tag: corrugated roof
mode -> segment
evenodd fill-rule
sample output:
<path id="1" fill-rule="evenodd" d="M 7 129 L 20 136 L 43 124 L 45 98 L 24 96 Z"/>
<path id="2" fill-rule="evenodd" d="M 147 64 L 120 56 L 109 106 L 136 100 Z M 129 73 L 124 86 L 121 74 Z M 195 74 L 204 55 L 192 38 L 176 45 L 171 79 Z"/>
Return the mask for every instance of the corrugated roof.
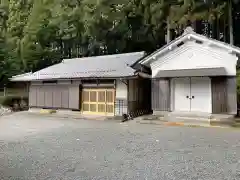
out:
<path id="1" fill-rule="evenodd" d="M 20 81 L 41 80 L 54 79 L 77 78 L 103 78 L 124 77 L 133 76 L 135 71 L 134 69 L 130 67 L 130 66 L 144 56 L 145 52 L 134 52 L 136 53 L 117 54 L 113 55 L 101 56 L 88 57 L 71 59 L 65 59 L 60 63 L 46 68 L 26 76 L 16 76 L 12 78 L 12 81 Z"/>

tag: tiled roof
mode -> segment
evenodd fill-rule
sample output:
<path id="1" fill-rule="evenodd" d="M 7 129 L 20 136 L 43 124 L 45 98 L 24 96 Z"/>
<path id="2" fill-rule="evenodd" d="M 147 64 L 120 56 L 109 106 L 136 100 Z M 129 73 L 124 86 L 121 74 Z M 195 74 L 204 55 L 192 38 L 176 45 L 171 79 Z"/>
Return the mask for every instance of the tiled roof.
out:
<path id="1" fill-rule="evenodd" d="M 9 79 L 11 80 L 15 81 L 14 80 L 18 81 L 18 79 L 22 81 L 28 81 L 29 79 L 27 78 L 30 78 L 32 74 L 32 72 L 27 73 L 21 74 L 15 76 L 11 76 L 13 77 Z"/>
<path id="2" fill-rule="evenodd" d="M 118 54 L 114 55 L 100 56 L 80 58 L 70 59 L 63 60 L 61 63 L 51 66 L 36 72 L 25 76 L 16 76 L 12 78 L 12 81 L 22 81 L 39 80 L 56 79 L 79 78 L 103 78 L 124 77 L 133 76 L 135 71 L 134 69 L 130 67 L 130 66 L 144 56 L 144 52 L 136 52 L 134 53 Z"/>

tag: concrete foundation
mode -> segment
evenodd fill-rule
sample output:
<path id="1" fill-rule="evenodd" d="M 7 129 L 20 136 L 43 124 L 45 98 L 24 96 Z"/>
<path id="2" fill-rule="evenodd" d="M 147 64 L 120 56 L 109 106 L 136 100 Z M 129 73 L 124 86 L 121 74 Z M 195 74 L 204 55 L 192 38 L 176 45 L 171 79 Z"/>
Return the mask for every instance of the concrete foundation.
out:
<path id="1" fill-rule="evenodd" d="M 142 123 L 146 122 L 145 123 L 149 122 L 149 124 L 160 124 L 166 122 L 179 123 L 183 123 L 189 125 L 201 125 L 205 126 L 218 125 L 232 125 L 234 122 L 234 115 L 222 114 L 213 114 L 197 112 L 176 112 L 159 111 L 153 113 L 155 114 L 147 116 L 143 116 L 137 119 L 137 121 L 141 121 Z"/>

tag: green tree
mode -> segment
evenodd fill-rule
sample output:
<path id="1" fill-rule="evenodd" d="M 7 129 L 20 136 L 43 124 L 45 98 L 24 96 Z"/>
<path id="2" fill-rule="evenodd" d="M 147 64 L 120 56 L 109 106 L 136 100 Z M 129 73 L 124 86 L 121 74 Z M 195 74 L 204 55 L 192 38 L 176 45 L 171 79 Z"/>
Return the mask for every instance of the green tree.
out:
<path id="1" fill-rule="evenodd" d="M 7 30 L 6 35 L 8 47 L 10 61 L 11 61 L 17 64 L 19 68 L 24 70 L 28 67 L 26 67 L 26 63 L 24 61 L 21 57 L 21 40 L 22 40 L 24 36 L 23 31 L 28 21 L 28 17 L 30 13 L 30 11 L 32 7 L 32 0 L 9 0 L 8 7 L 8 19 L 6 25 L 7 23 Z"/>
<path id="2" fill-rule="evenodd" d="M 165 35 L 170 33 L 169 29 L 179 35 L 187 25 L 195 26 L 197 21 L 205 21 L 209 22 L 212 28 L 212 37 L 220 40 L 220 25 L 224 24 L 223 30 L 227 28 L 229 4 L 227 0 L 163 0 L 59 0 L 2 0 L 0 4 L 0 57 L 2 66 L 8 73 L 3 72 L 9 76 L 23 72 L 31 71 L 35 71 L 58 62 L 63 58 L 70 58 L 94 55 L 121 53 L 136 51 L 141 51 L 152 52 L 166 43 Z"/>

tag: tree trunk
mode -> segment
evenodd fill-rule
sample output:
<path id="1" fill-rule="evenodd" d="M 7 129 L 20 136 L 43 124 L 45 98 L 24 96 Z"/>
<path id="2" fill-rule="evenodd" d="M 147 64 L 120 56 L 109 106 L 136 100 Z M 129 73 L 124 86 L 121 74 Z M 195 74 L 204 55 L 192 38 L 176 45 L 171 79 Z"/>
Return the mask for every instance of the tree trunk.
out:
<path id="1" fill-rule="evenodd" d="M 229 0 L 228 12 L 229 24 L 229 31 L 230 37 L 229 35 L 230 40 L 230 44 L 233 45 L 234 44 L 233 31 L 233 21 L 232 17 L 233 19 L 232 14 L 232 0 Z"/>
<path id="2" fill-rule="evenodd" d="M 166 39 L 166 43 L 169 43 L 171 40 L 171 36 L 170 23 L 169 16 L 167 19 L 167 30 Z"/>

